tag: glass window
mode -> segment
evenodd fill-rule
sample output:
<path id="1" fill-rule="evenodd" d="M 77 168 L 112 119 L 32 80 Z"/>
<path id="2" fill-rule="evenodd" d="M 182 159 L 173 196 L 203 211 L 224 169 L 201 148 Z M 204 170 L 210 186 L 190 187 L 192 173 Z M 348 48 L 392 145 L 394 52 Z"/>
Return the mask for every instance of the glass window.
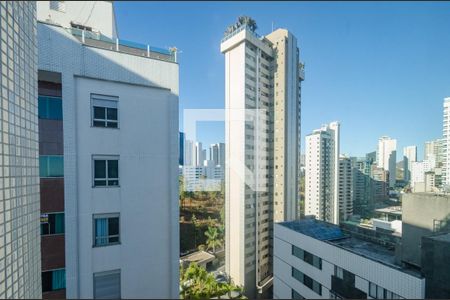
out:
<path id="1" fill-rule="evenodd" d="M 121 299 L 120 278 L 120 270 L 115 270 L 113 271 L 104 272 L 98 273 L 94 273 L 94 299 Z"/>
<path id="2" fill-rule="evenodd" d="M 320 295 L 322 295 L 322 291 L 321 284 L 320 285 L 317 281 L 313 281 L 313 291 Z"/>
<path id="3" fill-rule="evenodd" d="M 65 232 L 64 217 L 64 213 L 50 213 L 48 214 L 41 214 L 41 235 L 61 234 Z"/>
<path id="4" fill-rule="evenodd" d="M 384 289 L 382 287 L 378 286 L 377 287 L 377 299 L 383 299 L 384 297 Z"/>
<path id="5" fill-rule="evenodd" d="M 312 278 L 311 278 L 308 276 L 304 275 L 304 282 L 303 280 L 304 285 L 311 289 L 313 289 L 313 282 Z"/>
<path id="6" fill-rule="evenodd" d="M 38 117 L 41 119 L 63 120 L 62 107 L 62 99 L 61 97 L 39 96 L 38 97 Z"/>
<path id="7" fill-rule="evenodd" d="M 310 253 L 306 251 L 304 251 L 304 261 L 312 265 L 313 263 L 313 255 Z"/>
<path id="8" fill-rule="evenodd" d="M 46 156 L 44 155 L 39 157 L 39 166 L 40 176 L 41 178 L 50 177 L 63 177 L 64 175 L 64 168 L 63 157 L 62 155 L 58 155 Z"/>
<path id="9" fill-rule="evenodd" d="M 344 277 L 343 273 L 343 269 L 337 266 L 335 266 L 335 276 L 341 279 L 345 278 Z"/>
<path id="10" fill-rule="evenodd" d="M 97 127 L 114 128 L 118 128 L 118 97 L 93 94 L 91 94 L 92 116 L 92 126 Z"/>
<path id="11" fill-rule="evenodd" d="M 103 186 L 118 186 L 119 184 L 118 158 L 119 157 L 104 157 L 102 160 L 102 157 L 94 157 L 94 187 Z"/>
<path id="12" fill-rule="evenodd" d="M 119 235 L 119 214 L 115 214 L 110 216 L 104 215 L 94 216 L 94 246 L 104 246 L 113 244 L 117 244 L 120 242 Z"/>
<path id="13" fill-rule="evenodd" d="M 376 290 L 377 285 L 371 282 L 369 282 L 369 293 L 370 297 L 375 298 L 377 297 L 376 292 L 377 288 Z"/>
<path id="14" fill-rule="evenodd" d="M 293 299 L 306 299 L 298 293 L 298 292 L 293 289 L 292 288 L 291 297 Z"/>
<path id="15" fill-rule="evenodd" d="M 296 269 L 297 268 L 292 267 L 292 277 L 293 277 L 299 281 L 303 283 L 303 273 Z"/>
<path id="16" fill-rule="evenodd" d="M 58 290 L 66 288 L 66 282 L 65 269 L 60 269 L 58 270 L 54 270 L 42 272 L 42 292 L 45 292 Z"/>

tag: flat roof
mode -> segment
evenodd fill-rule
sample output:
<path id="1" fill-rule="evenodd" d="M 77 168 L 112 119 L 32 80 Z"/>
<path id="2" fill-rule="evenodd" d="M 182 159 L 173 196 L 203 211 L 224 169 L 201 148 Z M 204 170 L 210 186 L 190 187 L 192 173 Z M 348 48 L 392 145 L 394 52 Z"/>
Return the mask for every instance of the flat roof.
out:
<path id="1" fill-rule="evenodd" d="M 391 214 L 402 215 L 402 206 L 388 206 L 390 207 L 378 208 L 380 209 L 375 209 L 376 212 L 383 213 L 387 213 Z"/>
<path id="2" fill-rule="evenodd" d="M 190 262 L 203 263 L 207 263 L 213 260 L 214 260 L 215 256 L 205 251 L 197 251 L 195 252 L 185 256 L 179 258 L 183 261 Z"/>
<path id="3" fill-rule="evenodd" d="M 395 264 L 395 251 L 383 245 L 354 236 L 351 232 L 345 234 L 338 225 L 310 218 L 304 219 L 279 223 L 278 224 L 297 232 L 339 247 L 369 259 L 379 262 L 383 264 L 420 278 L 421 277 L 419 272 L 405 268 Z"/>
<path id="4" fill-rule="evenodd" d="M 443 233 L 431 236 L 428 236 L 428 238 L 440 241 L 449 242 L 450 242 L 450 232 L 445 232 L 447 233 Z"/>

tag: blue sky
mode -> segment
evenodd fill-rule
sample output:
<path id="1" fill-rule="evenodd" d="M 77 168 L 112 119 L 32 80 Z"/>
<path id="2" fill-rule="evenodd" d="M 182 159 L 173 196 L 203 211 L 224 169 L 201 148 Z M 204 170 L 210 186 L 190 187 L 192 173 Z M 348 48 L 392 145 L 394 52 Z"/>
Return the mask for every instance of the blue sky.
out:
<path id="1" fill-rule="evenodd" d="M 259 35 L 270 33 L 273 21 L 275 28 L 286 27 L 298 38 L 301 59 L 306 65 L 306 78 L 302 87 L 302 146 L 304 142 L 304 136 L 322 124 L 336 120 L 341 122 L 341 153 L 359 156 L 376 149 L 378 137 L 388 135 L 398 140 L 398 160 L 404 146 L 417 144 L 419 159 L 422 159 L 424 142 L 442 136 L 442 108 L 443 98 L 450 95 L 450 3 L 446 2 L 213 2 L 114 2 L 120 38 L 162 47 L 177 46 L 182 52 L 179 57 L 180 67 L 180 118 L 184 109 L 201 108 L 224 108 L 224 58 L 219 49 L 224 30 L 240 15 L 249 15 L 257 21 Z M 198 125 L 198 139 L 206 145 L 224 140 L 224 125 L 218 122 L 205 122 Z"/>

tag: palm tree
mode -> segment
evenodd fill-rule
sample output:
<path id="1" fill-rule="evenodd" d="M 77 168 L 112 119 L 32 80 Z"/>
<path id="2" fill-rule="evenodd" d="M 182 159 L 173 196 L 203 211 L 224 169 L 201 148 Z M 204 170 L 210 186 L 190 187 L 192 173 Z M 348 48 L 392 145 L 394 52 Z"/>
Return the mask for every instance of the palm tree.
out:
<path id="1" fill-rule="evenodd" d="M 220 247 L 222 245 L 222 241 L 220 237 L 219 232 L 217 227 L 213 227 L 209 226 L 207 231 L 205 233 L 207 239 L 206 243 L 208 247 L 208 249 L 212 248 L 213 249 L 213 253 L 215 253 L 215 249 L 216 247 Z"/>
<path id="2" fill-rule="evenodd" d="M 194 227 L 194 238 L 195 246 L 197 249 L 197 233 L 200 226 L 199 222 L 196 217 L 195 214 L 192 214 L 191 220 Z"/>
<path id="3" fill-rule="evenodd" d="M 242 16 L 238 17 L 238 23 L 240 26 L 245 25 L 247 25 L 251 31 L 255 32 L 257 28 L 256 21 L 250 17 L 248 16 Z"/>

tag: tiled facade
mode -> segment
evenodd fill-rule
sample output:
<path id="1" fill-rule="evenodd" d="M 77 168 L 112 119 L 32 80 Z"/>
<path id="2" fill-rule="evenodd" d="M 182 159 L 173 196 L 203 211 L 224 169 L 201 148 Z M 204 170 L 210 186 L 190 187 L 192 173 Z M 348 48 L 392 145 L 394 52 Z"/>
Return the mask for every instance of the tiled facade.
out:
<path id="1" fill-rule="evenodd" d="M 34 2 L 22 1 L 24 2 L 0 1 L 0 30 L 1 68 L 0 83 L 1 87 L 0 112 L 0 298 L 41 298 L 41 275 L 39 227 L 39 193 L 37 91 L 37 56 L 36 33 L 36 6 Z"/>

